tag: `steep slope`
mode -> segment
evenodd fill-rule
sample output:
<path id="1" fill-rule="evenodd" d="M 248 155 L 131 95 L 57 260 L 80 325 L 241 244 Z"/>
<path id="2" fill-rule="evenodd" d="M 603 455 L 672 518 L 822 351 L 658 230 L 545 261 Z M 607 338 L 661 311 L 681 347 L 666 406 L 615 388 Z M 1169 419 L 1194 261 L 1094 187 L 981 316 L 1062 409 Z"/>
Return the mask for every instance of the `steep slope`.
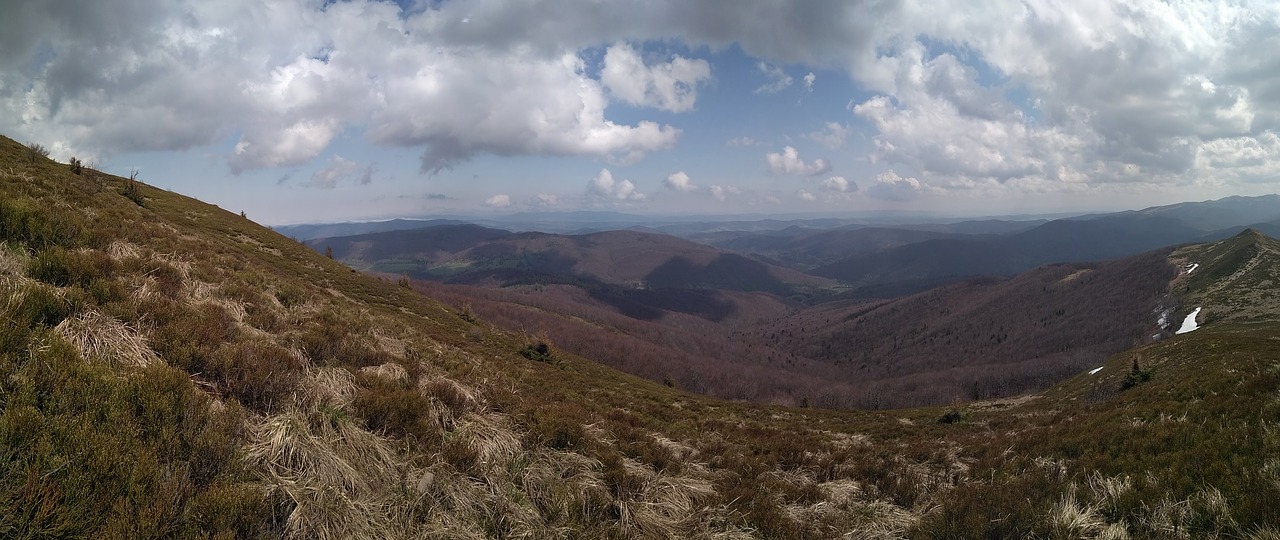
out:
<path id="1" fill-rule="evenodd" d="M 1216 324 L 1112 357 L 1096 375 L 1082 375 L 1045 393 L 1014 401 L 872 413 L 753 406 L 705 398 L 636 379 L 456 313 L 402 287 L 354 272 L 297 243 L 216 207 L 127 180 L 28 156 L 21 144 L 0 140 L 0 397 L 0 536 L 23 538 L 766 538 L 1169 537 L 1266 538 L 1280 529 L 1277 418 L 1276 323 Z M 1136 360 L 1148 377 L 1120 392 Z"/>
<path id="2" fill-rule="evenodd" d="M 1008 278 L 972 279 L 894 300 L 834 302 L 807 308 L 742 335 L 747 342 L 837 367 L 837 379 L 859 384 L 857 407 L 896 407 L 1013 395 L 1039 389 L 1072 376 L 1115 353 L 1150 340 L 1166 330 L 1156 325 L 1159 313 L 1173 303 L 1167 296 L 1169 282 L 1178 272 L 1166 259 L 1169 248 L 1142 255 L 1103 263 L 1050 265 Z"/>
<path id="3" fill-rule="evenodd" d="M 1175 286 L 1184 303 L 1177 315 L 1184 316 L 1194 308 L 1205 304 L 1210 305 L 1198 313 L 1198 319 L 1202 322 L 1228 321 L 1237 322 L 1271 321 L 1279 318 L 1280 294 L 1280 242 L 1251 229 L 1246 229 L 1233 237 L 1214 244 L 1189 246 L 1175 252 L 1171 258 L 1182 266 L 1184 272 Z"/>

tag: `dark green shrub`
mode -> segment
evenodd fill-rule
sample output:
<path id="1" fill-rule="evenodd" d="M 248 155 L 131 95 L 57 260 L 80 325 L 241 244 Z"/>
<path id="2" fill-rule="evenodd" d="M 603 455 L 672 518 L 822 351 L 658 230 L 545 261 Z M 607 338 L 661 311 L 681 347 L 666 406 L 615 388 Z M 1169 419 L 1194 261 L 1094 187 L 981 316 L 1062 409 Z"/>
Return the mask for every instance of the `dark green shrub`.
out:
<path id="1" fill-rule="evenodd" d="M 148 342 L 158 355 L 168 363 L 194 374 L 203 372 L 208 368 L 207 361 L 223 342 L 231 341 L 238 333 L 235 321 L 221 307 L 211 304 L 192 306 L 165 298 L 158 298 L 146 302 L 110 305 L 117 311 L 113 315 L 123 320 L 139 320 L 140 326 L 148 330 Z"/>
<path id="2" fill-rule="evenodd" d="M 250 409 L 265 413 L 275 410 L 276 405 L 287 402 L 303 373 L 303 362 L 287 350 L 273 343 L 257 341 L 224 344 L 216 350 L 207 363 L 204 377 L 214 383 L 222 393 L 235 398 Z"/>
<path id="3" fill-rule="evenodd" d="M 544 341 L 540 341 L 528 345 L 519 352 L 521 356 L 531 360 L 547 363 L 554 363 L 558 360 L 553 354 L 550 346 Z"/>
<path id="4" fill-rule="evenodd" d="M 399 437 L 411 437 L 421 441 L 439 441 L 440 429 L 429 415 L 430 403 L 428 399 L 405 383 L 370 374 L 361 374 L 356 377 L 360 388 L 353 402 L 353 406 L 369 429 Z"/>
<path id="5" fill-rule="evenodd" d="M 62 287 L 73 286 L 87 288 L 93 281 L 110 277 L 114 274 L 116 267 L 114 260 L 104 253 L 97 251 L 77 252 L 56 246 L 41 251 L 29 261 L 26 270 L 29 277 Z"/>
<path id="6" fill-rule="evenodd" d="M 1130 370 L 1122 380 L 1120 389 L 1123 391 L 1148 381 L 1153 377 L 1153 370 L 1145 369 L 1140 366 L 1137 358 L 1135 356 Z"/>
<path id="7" fill-rule="evenodd" d="M 40 325 L 52 327 L 57 325 L 75 313 L 80 307 L 81 303 L 79 297 L 73 294 L 61 295 L 57 289 L 47 285 L 35 283 L 31 283 L 22 287 L 22 289 L 10 299 L 11 305 L 9 313 L 14 322 L 25 327 Z"/>
<path id="8" fill-rule="evenodd" d="M 284 285 L 275 291 L 275 298 L 286 308 L 291 308 L 300 305 L 306 301 L 306 291 L 300 287 L 292 285 Z"/>
<path id="9" fill-rule="evenodd" d="M 73 247 L 81 243 L 84 235 L 80 217 L 58 209 L 41 207 L 38 203 L 29 199 L 0 200 L 0 240 L 17 241 L 35 250 L 40 250 L 50 246 L 58 245 Z"/>

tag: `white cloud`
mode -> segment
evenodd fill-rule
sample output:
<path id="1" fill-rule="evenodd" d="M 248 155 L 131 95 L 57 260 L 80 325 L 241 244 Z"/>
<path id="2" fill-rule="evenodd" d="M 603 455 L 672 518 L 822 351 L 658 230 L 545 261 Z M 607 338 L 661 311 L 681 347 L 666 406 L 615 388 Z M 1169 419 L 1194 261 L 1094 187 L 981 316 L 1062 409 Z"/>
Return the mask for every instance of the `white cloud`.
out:
<path id="1" fill-rule="evenodd" d="M 354 162 L 335 155 L 326 166 L 318 170 L 311 175 L 309 185 L 327 189 L 332 189 L 336 187 L 338 181 L 355 173 L 359 170 L 358 164 Z"/>
<path id="2" fill-rule="evenodd" d="M 793 79 L 783 71 L 780 67 L 763 62 L 758 62 L 757 67 L 759 71 L 767 77 L 769 81 L 755 90 L 754 93 L 761 94 L 776 94 L 789 87 L 793 84 Z"/>
<path id="3" fill-rule="evenodd" d="M 538 193 L 533 197 L 532 204 L 536 206 L 549 207 L 559 206 L 560 202 L 558 195 L 547 193 Z"/>
<path id="4" fill-rule="evenodd" d="M 437 58 L 431 51 L 420 51 L 425 57 L 417 61 L 437 63 L 432 69 L 419 69 L 413 76 L 386 84 L 383 95 L 387 106 L 374 115 L 368 136 L 376 142 L 401 146 L 426 145 L 422 160 L 423 171 L 437 172 L 479 153 L 502 155 L 579 155 L 618 156 L 630 162 L 649 152 L 672 147 L 680 133 L 678 129 L 646 121 L 630 126 L 616 124 L 603 116 L 607 101 L 599 84 L 585 75 L 583 61 L 572 53 L 553 59 L 532 58 L 518 52 L 508 56 L 478 55 Z"/>
<path id="5" fill-rule="evenodd" d="M 601 82 L 611 95 L 629 104 L 656 108 L 672 112 L 685 112 L 693 109 L 697 98 L 697 86 L 711 80 L 711 66 L 706 60 L 685 58 L 675 54 L 669 62 L 646 65 L 638 52 L 627 43 L 619 43 L 608 48 L 604 58 L 604 65 L 600 77 Z"/>
<path id="6" fill-rule="evenodd" d="M 890 201 L 907 201 L 915 199 L 922 193 L 933 190 L 913 177 L 902 177 L 891 170 L 877 176 L 874 183 L 867 190 L 867 194 L 873 198 Z"/>
<path id="7" fill-rule="evenodd" d="M 717 200 L 723 202 L 728 200 L 732 196 L 740 195 L 742 193 L 741 189 L 735 186 L 727 186 L 713 185 L 708 188 L 712 196 Z"/>
<path id="8" fill-rule="evenodd" d="M 588 199 L 598 202 L 625 202 L 642 201 L 647 197 L 643 194 L 637 191 L 635 185 L 629 180 L 616 181 L 609 169 L 603 169 L 588 183 L 587 194 Z"/>
<path id="9" fill-rule="evenodd" d="M 729 147 L 752 146 L 760 145 L 761 143 L 750 137 L 743 136 L 731 139 L 725 143 Z"/>
<path id="10" fill-rule="evenodd" d="M 698 187 L 693 183 L 688 175 L 682 171 L 678 171 L 667 176 L 663 184 L 669 189 L 681 192 L 688 192 L 697 191 Z"/>
<path id="11" fill-rule="evenodd" d="M 839 176 L 832 176 L 822 182 L 822 187 L 827 191 L 839 193 L 845 193 L 857 191 L 859 187 L 854 183 L 849 181 L 843 177 Z"/>
<path id="12" fill-rule="evenodd" d="M 805 201 L 812 202 L 816 201 L 817 197 L 813 194 L 808 191 L 804 190 L 800 190 L 798 193 L 799 198 Z"/>
<path id="13" fill-rule="evenodd" d="M 837 149 L 843 146 L 849 135 L 850 129 L 846 125 L 835 122 L 826 122 L 822 131 L 807 133 L 805 137 L 830 149 Z"/>
<path id="14" fill-rule="evenodd" d="M 83 155 L 154 150 L 180 150 L 238 136 L 227 161 L 233 171 L 302 164 L 320 155 L 341 132 L 352 128 L 379 145 L 423 147 L 422 169 L 435 172 L 480 154 L 586 156 L 633 159 L 673 146 L 681 131 L 648 120 L 622 125 L 605 117 L 608 99 L 600 82 L 588 76 L 580 53 L 587 43 L 547 47 L 532 44 L 490 48 L 438 28 L 453 6 L 403 13 L 394 3 L 354 1 L 321 6 L 311 2 L 262 3 L 248 0 L 209 3 L 125 0 L 108 5 L 91 1 L 72 9 L 41 4 L 6 11 L 0 30 L 5 55 L 0 61 L 0 130 Z M 692 106 L 695 86 L 705 81 L 706 61 L 677 58 L 645 69 L 651 80 L 645 97 L 661 108 L 678 109 Z"/>
<path id="15" fill-rule="evenodd" d="M 497 194 L 485 200 L 484 205 L 491 208 L 505 208 L 511 206 L 511 200 L 509 196 L 505 194 Z"/>
<path id="16" fill-rule="evenodd" d="M 691 111 L 705 96 L 710 67 L 705 60 L 652 56 L 650 43 L 696 51 L 738 47 L 764 76 L 760 93 L 779 92 L 796 83 L 780 66 L 795 66 L 806 92 L 813 89 L 817 70 L 841 71 L 857 88 L 856 127 L 869 126 L 874 158 L 942 187 L 1001 184 L 1078 186 L 1114 182 L 1197 184 L 1274 181 L 1280 150 L 1272 141 L 1280 128 L 1280 57 L 1264 51 L 1280 49 L 1280 3 L 1260 1 L 1218 2 L 1117 1 L 948 3 L 741 0 L 728 10 L 719 2 L 616 0 L 607 9 L 554 0 L 429 2 L 404 12 L 393 2 L 131 0 L 82 2 L 9 2 L 0 27 L 0 132 L 51 146 L 61 159 L 127 152 L 176 150 L 232 141 L 226 161 L 233 171 L 304 164 L 322 156 L 340 135 L 351 134 L 384 145 L 421 149 L 423 170 L 437 171 L 484 154 L 581 156 L 626 163 L 677 145 L 680 129 L 641 117 L 623 121 L 606 115 L 611 99 L 669 111 Z M 601 72 L 586 63 L 607 46 Z"/>
<path id="17" fill-rule="evenodd" d="M 832 166 L 824 159 L 819 158 L 810 163 L 805 162 L 799 158 L 798 152 L 794 147 L 786 146 L 781 153 L 767 153 L 765 157 L 770 173 L 777 175 L 789 175 L 816 176 L 830 171 Z"/>

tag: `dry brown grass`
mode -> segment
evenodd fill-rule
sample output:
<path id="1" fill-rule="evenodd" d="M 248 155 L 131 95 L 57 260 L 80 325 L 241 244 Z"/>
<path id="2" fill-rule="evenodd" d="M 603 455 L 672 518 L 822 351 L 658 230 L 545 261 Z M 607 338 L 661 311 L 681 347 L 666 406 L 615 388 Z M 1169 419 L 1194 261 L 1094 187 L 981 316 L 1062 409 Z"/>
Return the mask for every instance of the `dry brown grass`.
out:
<path id="1" fill-rule="evenodd" d="M 143 367 L 161 361 L 136 329 L 111 317 L 94 310 L 87 310 L 74 317 L 64 320 L 54 329 L 87 360 L 115 367 Z"/>

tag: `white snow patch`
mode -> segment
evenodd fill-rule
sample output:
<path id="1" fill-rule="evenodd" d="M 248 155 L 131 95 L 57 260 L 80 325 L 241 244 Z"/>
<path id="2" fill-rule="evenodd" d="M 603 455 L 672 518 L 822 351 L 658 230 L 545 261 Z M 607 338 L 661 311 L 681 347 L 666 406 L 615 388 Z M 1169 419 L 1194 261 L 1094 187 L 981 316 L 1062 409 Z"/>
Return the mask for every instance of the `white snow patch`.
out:
<path id="1" fill-rule="evenodd" d="M 1088 372 L 1089 375 L 1093 375 L 1099 372 L 1104 368 L 1102 367 L 1098 367 L 1094 369 L 1093 369 Z"/>
<path id="2" fill-rule="evenodd" d="M 1198 268 L 1199 264 L 1197 263 L 1193 263 L 1187 267 L 1186 274 L 1190 274 L 1196 270 Z"/>
<path id="3" fill-rule="evenodd" d="M 1176 334 L 1181 334 L 1193 331 L 1199 328 L 1196 319 L 1202 308 L 1198 307 L 1184 319 L 1181 327 L 1176 332 Z"/>

